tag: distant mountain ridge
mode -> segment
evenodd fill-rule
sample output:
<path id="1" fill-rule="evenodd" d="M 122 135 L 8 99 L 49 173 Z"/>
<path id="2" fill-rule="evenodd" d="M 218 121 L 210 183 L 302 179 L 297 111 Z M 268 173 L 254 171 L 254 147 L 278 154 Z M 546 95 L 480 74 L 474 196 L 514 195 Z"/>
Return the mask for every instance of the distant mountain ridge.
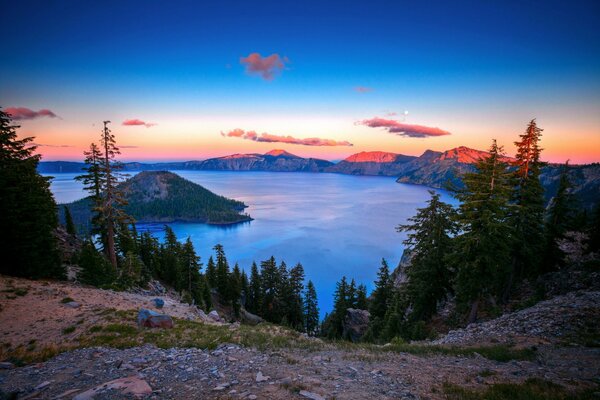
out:
<path id="1" fill-rule="evenodd" d="M 300 157 L 284 150 L 276 149 L 263 154 L 252 153 L 248 154 L 236 154 L 199 161 L 156 163 L 124 163 L 124 170 L 135 171 L 170 170 L 262 171 L 281 172 L 325 172 L 355 175 L 367 175 L 396 177 L 398 182 L 430 186 L 436 188 L 443 188 L 448 185 L 461 186 L 460 176 L 464 173 L 474 171 L 477 160 L 487 156 L 487 152 L 461 146 L 443 152 L 428 150 L 418 157 L 382 151 L 362 152 L 350 156 L 336 164 L 322 159 Z M 597 202 L 600 191 L 600 163 L 570 166 L 570 176 L 575 187 L 574 192 L 580 199 L 584 207 L 588 207 Z M 54 161 L 40 163 L 38 168 L 41 173 L 81 172 L 84 163 Z M 555 194 L 561 166 L 555 164 L 547 166 L 543 169 L 541 179 L 546 191 L 547 200 Z M 510 162 L 515 159 L 506 156 L 503 161 Z"/>

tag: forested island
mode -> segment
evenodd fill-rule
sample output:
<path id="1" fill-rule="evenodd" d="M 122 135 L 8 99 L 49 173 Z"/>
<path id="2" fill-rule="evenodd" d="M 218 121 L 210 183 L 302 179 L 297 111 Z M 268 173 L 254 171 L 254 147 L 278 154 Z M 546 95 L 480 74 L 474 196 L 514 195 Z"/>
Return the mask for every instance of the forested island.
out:
<path id="1" fill-rule="evenodd" d="M 197 184 L 183 178 L 171 172 L 163 171 L 143 171 L 118 185 L 127 203 L 124 207 L 125 212 L 136 221 L 145 223 L 196 222 L 219 225 L 232 224 L 249 221 L 253 218 L 242 212 L 247 206 L 242 202 L 218 195 Z M 65 206 L 70 211 L 73 221 L 79 232 L 90 232 L 92 215 L 91 199 L 87 197 L 59 207 L 60 220 L 65 221 Z"/>

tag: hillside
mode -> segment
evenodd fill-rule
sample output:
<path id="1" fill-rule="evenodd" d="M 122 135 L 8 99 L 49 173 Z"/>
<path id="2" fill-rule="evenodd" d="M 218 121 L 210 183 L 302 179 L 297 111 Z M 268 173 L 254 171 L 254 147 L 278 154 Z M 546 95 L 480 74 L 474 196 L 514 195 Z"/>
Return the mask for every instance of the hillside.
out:
<path id="1" fill-rule="evenodd" d="M 579 318 L 583 309 L 588 309 L 592 315 L 598 312 L 598 293 L 565 296 L 489 322 L 451 333 L 439 342 L 463 343 L 460 338 L 491 329 L 502 339 L 513 329 L 511 321 L 527 324 L 529 345 L 519 348 L 496 344 L 473 347 L 453 347 L 446 345 L 391 343 L 384 346 L 335 342 L 308 337 L 288 329 L 263 323 L 255 326 L 216 322 L 195 306 L 180 303 L 170 292 L 132 293 L 98 289 L 67 282 L 37 281 L 0 276 L 0 398 L 98 398 L 160 398 L 327 399 L 337 398 L 352 399 L 456 399 L 448 395 L 456 390 L 485 391 L 500 383 L 512 390 L 515 395 L 501 398 L 527 398 L 527 385 L 546 387 L 551 380 L 551 393 L 562 396 L 546 398 L 567 399 L 569 394 L 580 391 L 597 391 L 595 380 L 600 372 L 600 356 L 596 348 L 571 343 L 567 346 L 549 343 L 547 339 L 548 325 L 560 310 L 560 321 Z M 174 328 L 140 328 L 136 322 L 137 312 L 142 307 L 173 316 Z M 166 302 L 162 309 L 155 308 L 153 300 L 157 296 Z M 481 398 L 473 394 L 467 398 Z"/>
<path id="2" fill-rule="evenodd" d="M 355 154 L 326 169 L 326 172 L 330 172 L 357 175 L 396 176 L 401 169 L 401 165 L 414 159 L 416 157 L 399 154 L 386 152 L 375 151 L 373 152 L 363 152 Z"/>
<path id="3" fill-rule="evenodd" d="M 248 215 L 239 213 L 246 207 L 244 203 L 217 195 L 199 185 L 180 177 L 172 172 L 160 171 L 143 171 L 119 185 L 129 204 L 125 207 L 125 211 L 139 222 L 172 222 L 176 221 L 191 222 L 201 222 L 211 224 L 228 224 L 252 220 Z M 89 199 L 85 198 L 66 205 L 70 210 L 76 225 L 80 230 L 88 231 L 91 216 Z M 62 218 L 62 206 L 60 209 Z"/>

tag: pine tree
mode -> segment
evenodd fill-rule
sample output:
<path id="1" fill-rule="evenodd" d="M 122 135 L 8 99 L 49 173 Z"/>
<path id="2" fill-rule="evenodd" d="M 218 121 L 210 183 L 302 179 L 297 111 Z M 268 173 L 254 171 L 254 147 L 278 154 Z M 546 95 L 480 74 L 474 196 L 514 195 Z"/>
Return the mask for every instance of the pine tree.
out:
<path id="1" fill-rule="evenodd" d="M 204 301 L 202 290 L 202 279 L 200 273 L 200 269 L 202 265 L 200 258 L 196 253 L 190 237 L 188 237 L 182 248 L 181 259 L 182 257 L 181 265 L 183 268 L 182 275 L 185 280 L 183 286 L 191 296 L 195 304 L 202 304 Z"/>
<path id="2" fill-rule="evenodd" d="M 249 289 L 249 281 L 246 272 L 242 269 L 241 276 L 241 297 L 240 301 L 242 306 L 246 307 Z"/>
<path id="3" fill-rule="evenodd" d="M 381 266 L 377 275 L 377 280 L 375 283 L 375 288 L 372 294 L 372 298 L 370 308 L 371 320 L 374 331 L 379 331 L 387 310 L 390 303 L 393 292 L 393 283 L 391 279 L 388 265 L 384 258 L 382 259 Z"/>
<path id="4" fill-rule="evenodd" d="M 262 286 L 260 274 L 257 266 L 255 262 L 253 262 L 251 269 L 249 286 L 246 305 L 246 309 L 253 314 L 257 314 L 261 312 L 262 302 Z"/>
<path id="5" fill-rule="evenodd" d="M 217 288 L 217 277 L 216 266 L 214 262 L 214 260 L 212 256 L 210 256 L 207 265 L 205 273 L 207 282 L 209 288 Z"/>
<path id="6" fill-rule="evenodd" d="M 108 261 L 95 247 L 91 241 L 87 241 L 83 246 L 79 256 L 79 266 L 81 270 L 78 275 L 78 280 L 82 283 L 100 287 L 112 284 L 116 278 L 113 268 Z"/>
<path id="7" fill-rule="evenodd" d="M 512 231 L 508 223 L 511 188 L 511 178 L 507 163 L 503 161 L 502 149 L 494 140 L 487 157 L 476 163 L 477 172 L 467 173 L 462 177 L 466 187 L 455 195 L 461 202 L 458 219 L 462 233 L 457 240 L 458 270 L 456 290 L 457 298 L 461 304 L 470 305 L 469 322 L 476 321 L 481 299 L 497 298 L 507 280 L 510 267 Z"/>
<path id="8" fill-rule="evenodd" d="M 309 280 L 306 286 L 303 303 L 304 309 L 304 331 L 309 335 L 314 336 L 318 334 L 319 320 L 319 311 L 316 291 L 312 281 Z"/>
<path id="9" fill-rule="evenodd" d="M 281 261 L 278 271 L 278 278 L 274 311 L 277 311 L 274 315 L 274 320 L 277 322 L 287 326 L 291 326 L 288 318 L 292 301 L 292 294 L 291 290 L 288 270 L 285 262 Z"/>
<path id="10" fill-rule="evenodd" d="M 182 284 L 183 281 L 182 276 L 182 272 L 184 269 L 181 265 L 180 260 L 181 246 L 173 230 L 169 226 L 165 225 L 165 237 L 163 245 L 161 247 L 161 269 L 160 267 L 161 274 L 159 277 L 172 286 L 178 291 L 182 290 L 184 288 Z"/>
<path id="11" fill-rule="evenodd" d="M 232 272 L 229 277 L 229 284 L 228 293 L 229 301 L 232 305 L 234 311 L 234 315 L 239 318 L 240 314 L 240 310 L 241 306 L 240 304 L 240 300 L 242 289 L 242 275 L 238 264 L 236 263 L 234 267 Z"/>
<path id="12" fill-rule="evenodd" d="M 274 256 L 269 259 L 261 262 L 261 285 L 262 293 L 261 310 L 260 314 L 266 321 L 278 323 L 279 310 L 275 309 L 277 308 L 278 290 L 280 286 L 279 270 L 278 270 Z"/>
<path id="13" fill-rule="evenodd" d="M 64 213 L 65 217 L 65 228 L 67 233 L 71 235 L 76 235 L 76 230 L 75 226 L 73 222 L 72 216 L 68 207 L 67 206 L 63 206 Z"/>
<path id="14" fill-rule="evenodd" d="M 515 186 L 512 198 L 513 203 L 511 221 L 513 228 L 514 239 L 512 259 L 512 266 L 507 285 L 505 289 L 504 300 L 507 301 L 514 279 L 519 279 L 525 276 L 533 276 L 539 272 L 540 256 L 544 250 L 544 190 L 540 180 L 540 175 L 543 164 L 540 159 L 541 149 L 539 145 L 542 130 L 537 125 L 534 118 L 529 124 L 524 134 L 520 135 L 520 141 L 515 142 L 517 149 L 514 177 Z"/>
<path id="15" fill-rule="evenodd" d="M 226 303 L 229 298 L 228 292 L 229 286 L 229 266 L 225 254 L 224 250 L 222 245 L 216 244 L 213 249 L 216 253 L 216 287 L 219 294 Z"/>
<path id="16" fill-rule="evenodd" d="M 336 289 L 334 293 L 334 304 L 332 312 L 329 315 L 325 324 L 324 333 L 326 336 L 332 339 L 337 338 L 341 338 L 343 334 L 343 323 L 348 307 L 348 286 L 347 279 L 344 275 L 341 280 L 336 283 Z"/>
<path id="17" fill-rule="evenodd" d="M 210 287 L 206 278 L 206 276 L 203 276 L 201 282 L 201 290 L 204 307 L 205 312 L 209 312 L 212 308 L 212 298 L 211 294 Z"/>
<path id="18" fill-rule="evenodd" d="M 117 171 L 122 167 L 116 160 L 116 156 L 121 153 L 116 145 L 115 138 L 108 126 L 109 121 L 104 121 L 104 126 L 101 137 L 101 145 L 103 150 L 102 159 L 100 165 L 101 186 L 102 190 L 100 195 L 101 199 L 98 209 L 100 213 L 101 223 L 101 227 L 105 230 L 106 240 L 106 246 L 105 251 L 108 258 L 115 269 L 117 268 L 117 255 L 115 241 L 116 227 L 121 223 L 130 222 L 131 218 L 125 214 L 122 209 L 127 203 L 124 195 L 117 185 L 121 176 Z"/>
<path id="19" fill-rule="evenodd" d="M 303 304 L 303 300 L 302 296 L 304 288 L 305 273 L 302 264 L 299 263 L 290 270 L 289 279 L 289 284 L 291 295 L 289 309 L 287 318 L 290 325 L 292 327 L 299 330 L 303 329 L 304 321 Z"/>
<path id="20" fill-rule="evenodd" d="M 406 272 L 408 277 L 406 288 L 412 310 L 411 316 L 413 320 L 427 319 L 435 312 L 437 303 L 451 291 L 453 274 L 449 266 L 448 257 L 452 251 L 453 246 L 452 237 L 459 231 L 456 221 L 456 212 L 452 206 L 440 200 L 440 195 L 429 190 L 431 197 L 426 207 L 417 209 L 417 214 L 407 220 L 411 223 L 397 226 L 398 232 L 409 232 L 408 236 L 404 243 L 413 253 L 411 263 Z"/>
<path id="21" fill-rule="evenodd" d="M 92 226 L 91 233 L 99 235 L 103 248 L 107 247 L 106 231 L 102 225 L 102 218 L 100 212 L 102 204 L 102 199 L 101 195 L 103 178 L 101 166 L 102 158 L 102 153 L 95 143 L 91 143 L 88 151 L 84 151 L 86 167 L 83 168 L 85 173 L 74 178 L 74 179 L 82 182 L 84 190 L 88 191 L 93 213 L 92 220 Z"/>
<path id="22" fill-rule="evenodd" d="M 356 308 L 359 309 L 364 310 L 368 310 L 367 289 L 365 285 L 364 284 L 360 284 L 357 289 L 356 304 Z"/>
<path id="23" fill-rule="evenodd" d="M 347 304 L 348 308 L 352 308 L 355 309 L 357 305 L 357 289 L 355 280 L 352 278 L 350 283 L 348 287 L 347 298 Z"/>
<path id="24" fill-rule="evenodd" d="M 561 171 L 557 193 L 551 201 L 548 208 L 546 223 L 546 253 L 544 260 L 543 271 L 546 272 L 554 270 L 563 264 L 564 254 L 558 246 L 557 241 L 564 238 L 564 233 L 573 228 L 575 200 L 572 194 L 572 185 L 569 176 L 569 164 L 567 160 Z"/>
<path id="25" fill-rule="evenodd" d="M 10 116 L 0 109 L 0 209 L 0 252 L 3 258 L 1 264 L 0 273 L 31 278 L 65 278 L 66 272 L 61 262 L 54 233 L 58 223 L 56 212 L 56 204 L 49 188 L 49 178 L 42 177 L 37 171 L 37 166 L 42 156 L 34 154 L 35 148 L 32 144 L 32 138 L 17 139 L 16 129 L 20 127 L 12 124 Z"/>

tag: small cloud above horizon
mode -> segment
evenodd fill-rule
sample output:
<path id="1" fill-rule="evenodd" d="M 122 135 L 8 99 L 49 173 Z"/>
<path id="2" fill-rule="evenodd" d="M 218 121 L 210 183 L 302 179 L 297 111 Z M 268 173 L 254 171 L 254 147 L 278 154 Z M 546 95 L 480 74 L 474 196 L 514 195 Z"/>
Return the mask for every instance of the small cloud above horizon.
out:
<path id="1" fill-rule="evenodd" d="M 451 133 L 436 127 L 431 127 L 405 123 L 397 120 L 380 118 L 381 117 L 374 117 L 374 118 L 362 120 L 355 123 L 357 125 L 362 125 L 374 128 L 384 128 L 388 133 L 392 133 L 401 136 L 416 138 L 436 137 L 441 136 L 450 135 Z"/>
<path id="2" fill-rule="evenodd" d="M 358 86 L 354 88 L 355 91 L 362 94 L 367 93 L 374 91 L 374 89 L 370 87 L 360 86 Z"/>
<path id="3" fill-rule="evenodd" d="M 43 147 L 62 148 L 71 148 L 76 146 L 68 145 L 61 145 L 43 144 L 34 142 L 30 142 L 28 146 Z"/>
<path id="4" fill-rule="evenodd" d="M 123 127 L 124 126 L 144 126 L 148 128 L 158 125 L 157 123 L 152 123 L 143 121 L 139 119 L 128 119 L 122 122 Z"/>
<path id="5" fill-rule="evenodd" d="M 35 111 L 25 107 L 8 107 L 3 111 L 10 115 L 13 120 L 30 120 L 42 117 L 57 118 L 59 117 L 55 113 L 48 109 L 42 109 Z"/>
<path id="6" fill-rule="evenodd" d="M 260 53 L 252 53 L 245 57 L 240 57 L 240 63 L 245 65 L 246 73 L 250 75 L 257 75 L 261 77 L 265 80 L 272 80 L 282 72 L 285 68 L 285 64 L 289 63 L 289 60 L 286 56 L 282 57 L 276 53 L 266 57 L 261 56 Z"/>
<path id="7" fill-rule="evenodd" d="M 353 146 L 353 144 L 347 141 L 337 141 L 332 139 L 314 138 L 295 138 L 291 136 L 273 135 L 274 134 L 264 133 L 258 134 L 254 131 L 245 131 L 238 128 L 225 133 L 226 132 L 221 132 L 222 137 L 235 137 L 258 142 L 275 143 L 281 143 L 311 146 Z"/>

